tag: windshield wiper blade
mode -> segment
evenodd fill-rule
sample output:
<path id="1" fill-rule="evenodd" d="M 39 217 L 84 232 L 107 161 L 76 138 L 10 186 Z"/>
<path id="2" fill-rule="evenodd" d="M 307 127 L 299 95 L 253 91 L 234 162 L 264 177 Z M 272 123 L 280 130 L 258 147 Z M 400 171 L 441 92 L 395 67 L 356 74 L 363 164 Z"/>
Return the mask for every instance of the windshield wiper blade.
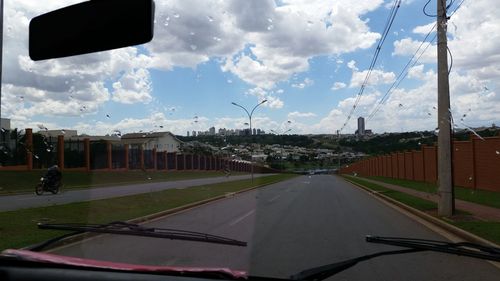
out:
<path id="1" fill-rule="evenodd" d="M 366 241 L 371 243 L 375 243 L 391 245 L 416 249 L 446 253 L 483 259 L 494 261 L 500 261 L 500 248 L 486 246 L 468 242 L 463 242 L 453 243 L 440 241 L 420 239 L 389 237 L 367 236 Z"/>
<path id="2" fill-rule="evenodd" d="M 246 242 L 241 241 L 225 237 L 199 232 L 173 229 L 147 227 L 125 222 L 118 221 L 105 224 L 81 224 L 77 223 L 51 224 L 39 223 L 37 228 L 44 229 L 62 230 L 75 231 L 72 233 L 66 234 L 46 241 L 28 248 L 26 249 L 33 251 L 40 251 L 50 245 L 72 236 L 86 232 L 139 236 L 180 240 L 196 241 L 238 246 L 247 246 Z"/>
<path id="3" fill-rule="evenodd" d="M 405 238 L 389 237 L 367 236 L 365 241 L 372 243 L 377 243 L 403 247 L 410 249 L 388 251 L 371 254 L 331 264 L 317 267 L 305 270 L 297 274 L 291 276 L 290 278 L 294 280 L 323 280 L 347 269 L 357 264 L 357 263 L 381 256 L 427 251 L 433 251 L 466 256 L 495 261 L 500 261 L 500 248 L 492 247 L 466 242 L 452 243 L 432 240 Z"/>

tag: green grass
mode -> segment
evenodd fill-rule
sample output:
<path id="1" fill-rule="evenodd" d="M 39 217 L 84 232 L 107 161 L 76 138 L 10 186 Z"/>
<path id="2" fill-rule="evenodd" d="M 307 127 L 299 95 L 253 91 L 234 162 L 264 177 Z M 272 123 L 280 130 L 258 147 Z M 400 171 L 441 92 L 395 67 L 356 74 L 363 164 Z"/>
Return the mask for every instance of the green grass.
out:
<path id="1" fill-rule="evenodd" d="M 500 208 L 500 192 L 497 192 L 482 190 L 459 187 L 455 187 L 455 198 L 466 201 L 484 205 L 496 208 Z M 368 177 L 371 179 L 387 183 L 401 186 L 424 192 L 433 193 L 437 193 L 437 185 L 430 183 L 399 179 L 396 179 L 384 177 Z"/>
<path id="2" fill-rule="evenodd" d="M 482 237 L 495 243 L 500 244 L 500 222 L 494 222 L 472 221 L 464 221 L 462 222 L 451 222 L 451 224 L 463 229 L 476 235 Z"/>
<path id="3" fill-rule="evenodd" d="M 430 210 L 437 209 L 437 204 L 433 202 L 426 200 L 401 192 L 389 189 L 375 183 L 370 182 L 359 178 L 351 177 L 347 177 L 349 180 L 359 184 L 367 188 L 381 193 L 391 198 L 410 206 L 414 208 L 422 211 L 426 211 Z"/>
<path id="4" fill-rule="evenodd" d="M 63 171 L 63 179 L 64 189 L 88 188 L 108 185 L 112 186 L 137 183 L 143 183 L 167 181 L 214 177 L 225 175 L 219 171 L 154 171 L 150 172 L 140 171 L 129 171 L 125 172 L 111 171 L 95 171 L 89 172 Z M 38 170 L 39 171 L 0 171 L 0 195 L 5 195 L 14 193 L 33 192 L 35 186 L 39 181 L 40 177 L 46 172 Z M 231 175 L 240 175 L 244 173 L 234 173 Z"/>
<path id="5" fill-rule="evenodd" d="M 369 189 L 380 192 L 389 197 L 421 211 L 427 211 L 437 209 L 437 204 L 426 200 L 422 199 L 400 192 L 392 190 L 371 182 L 358 178 L 350 176 L 346 176 L 347 179 L 363 186 Z M 466 215 L 469 219 L 466 221 L 461 221 L 457 220 L 455 221 L 447 219 L 443 219 L 444 222 L 448 223 L 481 237 L 496 243 L 500 243 L 500 222 L 470 221 L 470 214 L 464 211 L 457 210 L 457 215 Z M 380 177 L 376 177 L 377 181 Z"/>
<path id="6" fill-rule="evenodd" d="M 192 187 L 184 189 L 172 189 L 158 192 L 85 202 L 74 203 L 62 205 L 27 209 L 5 212 L 0 212 L 0 251 L 7 248 L 17 248 L 40 242 L 67 232 L 36 229 L 36 222 L 42 222 L 65 223 L 69 222 L 78 223 L 105 223 L 118 220 L 127 220 L 170 209 L 198 201 L 241 190 L 257 185 L 268 184 L 292 178 L 297 175 L 283 174 L 255 178 L 253 186 L 250 180 L 244 180 L 232 181 L 215 184 Z"/>

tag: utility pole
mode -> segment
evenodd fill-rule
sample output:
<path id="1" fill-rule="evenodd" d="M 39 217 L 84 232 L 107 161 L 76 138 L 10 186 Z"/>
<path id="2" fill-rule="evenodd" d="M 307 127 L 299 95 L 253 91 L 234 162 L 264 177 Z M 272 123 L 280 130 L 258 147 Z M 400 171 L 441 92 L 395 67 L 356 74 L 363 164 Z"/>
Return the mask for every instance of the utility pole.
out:
<path id="1" fill-rule="evenodd" d="M 452 216 L 454 211 L 454 204 L 452 170 L 451 125 L 450 95 L 449 88 L 448 50 L 447 43 L 447 21 L 446 0 L 437 0 L 437 70 L 438 79 L 437 83 L 438 87 L 438 126 L 439 130 L 438 137 L 438 194 L 439 198 L 438 205 L 438 216 Z"/>
<path id="2" fill-rule="evenodd" d="M 337 132 L 338 142 L 338 153 L 337 151 L 338 157 L 338 168 L 337 173 L 340 174 L 341 162 L 341 157 L 340 159 L 341 155 L 340 142 L 340 130 L 335 131 Z"/>

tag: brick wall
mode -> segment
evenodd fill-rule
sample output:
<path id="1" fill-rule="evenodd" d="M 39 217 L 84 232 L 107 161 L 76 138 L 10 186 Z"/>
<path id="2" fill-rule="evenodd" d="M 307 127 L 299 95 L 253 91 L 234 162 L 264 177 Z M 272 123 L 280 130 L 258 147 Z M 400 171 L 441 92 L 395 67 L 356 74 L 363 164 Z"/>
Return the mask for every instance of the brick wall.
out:
<path id="1" fill-rule="evenodd" d="M 481 189 L 485 190 L 500 191 L 500 137 L 492 137 L 481 139 L 475 137 L 468 141 L 455 141 L 453 144 L 453 178 L 456 186 Z M 342 168 L 341 173 L 351 174 L 355 173 L 364 176 L 382 176 L 394 178 L 429 182 L 433 183 L 437 183 L 437 147 L 433 146 L 422 146 L 419 151 L 403 152 L 394 153 L 387 155 L 368 158 Z"/>

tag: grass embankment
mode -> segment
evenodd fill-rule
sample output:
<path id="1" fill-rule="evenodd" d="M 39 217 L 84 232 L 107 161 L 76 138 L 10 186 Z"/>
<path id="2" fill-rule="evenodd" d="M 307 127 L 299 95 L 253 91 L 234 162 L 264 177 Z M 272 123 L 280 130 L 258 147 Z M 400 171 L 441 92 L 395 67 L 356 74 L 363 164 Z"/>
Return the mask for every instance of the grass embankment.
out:
<path id="1" fill-rule="evenodd" d="M 449 219 L 441 219 L 444 221 L 478 236 L 499 244 L 500 244 L 500 222 L 496 222 L 480 221 L 475 219 L 466 212 L 462 211 L 458 211 L 459 216 Z M 347 179 L 374 191 L 379 192 L 389 197 L 414 208 L 432 215 L 429 211 L 437 209 L 437 204 L 433 202 L 400 192 L 389 189 L 377 184 L 362 179 L 349 176 Z M 411 188 L 413 187 L 415 182 L 410 182 L 405 186 Z M 401 180 L 396 180 L 387 183 L 395 184 Z M 373 177 L 371 178 L 379 180 L 379 177 Z M 422 186 L 419 186 L 419 188 L 426 188 Z"/>
<path id="2" fill-rule="evenodd" d="M 224 176 L 224 173 L 217 171 L 130 171 L 123 172 L 113 171 L 93 171 L 89 172 L 71 171 L 63 171 L 63 189 L 73 189 L 88 188 L 104 186 L 113 186 L 129 184 L 170 181 Z M 37 170 L 39 171 L 0 171 L 0 195 L 6 195 L 14 193 L 34 192 L 34 187 L 39 181 L 40 177 L 44 175 L 46 171 Z M 231 175 L 240 175 L 244 173 L 234 173 Z"/>
<path id="3" fill-rule="evenodd" d="M 269 184 L 289 179 L 297 175 L 280 174 L 255 179 L 253 185 L 249 179 L 192 187 L 184 189 L 172 189 L 158 192 L 92 201 L 45 207 L 27 209 L 5 212 L 0 212 L 0 251 L 9 248 L 17 248 L 40 242 L 68 232 L 63 231 L 39 230 L 36 225 L 39 222 L 64 223 L 105 223 L 120 220 L 127 220 L 171 209 L 195 202 L 246 189 L 253 186 Z"/>
<path id="4" fill-rule="evenodd" d="M 437 209 L 437 204 L 433 202 L 423 199 L 401 192 L 386 188 L 380 185 L 359 178 L 351 177 L 346 177 L 351 181 L 361 185 L 373 191 L 381 193 L 388 197 L 389 197 L 421 211 L 427 211 Z"/>
<path id="5" fill-rule="evenodd" d="M 500 192 L 497 192 L 467 188 L 459 187 L 455 187 L 455 198 L 466 201 L 484 205 L 497 208 L 500 208 Z M 372 179 L 383 182 L 387 183 L 401 186 L 413 189 L 420 191 L 431 193 L 437 193 L 437 185 L 432 183 L 412 181 L 408 180 L 400 179 L 396 179 L 384 177 L 369 177 Z"/>

